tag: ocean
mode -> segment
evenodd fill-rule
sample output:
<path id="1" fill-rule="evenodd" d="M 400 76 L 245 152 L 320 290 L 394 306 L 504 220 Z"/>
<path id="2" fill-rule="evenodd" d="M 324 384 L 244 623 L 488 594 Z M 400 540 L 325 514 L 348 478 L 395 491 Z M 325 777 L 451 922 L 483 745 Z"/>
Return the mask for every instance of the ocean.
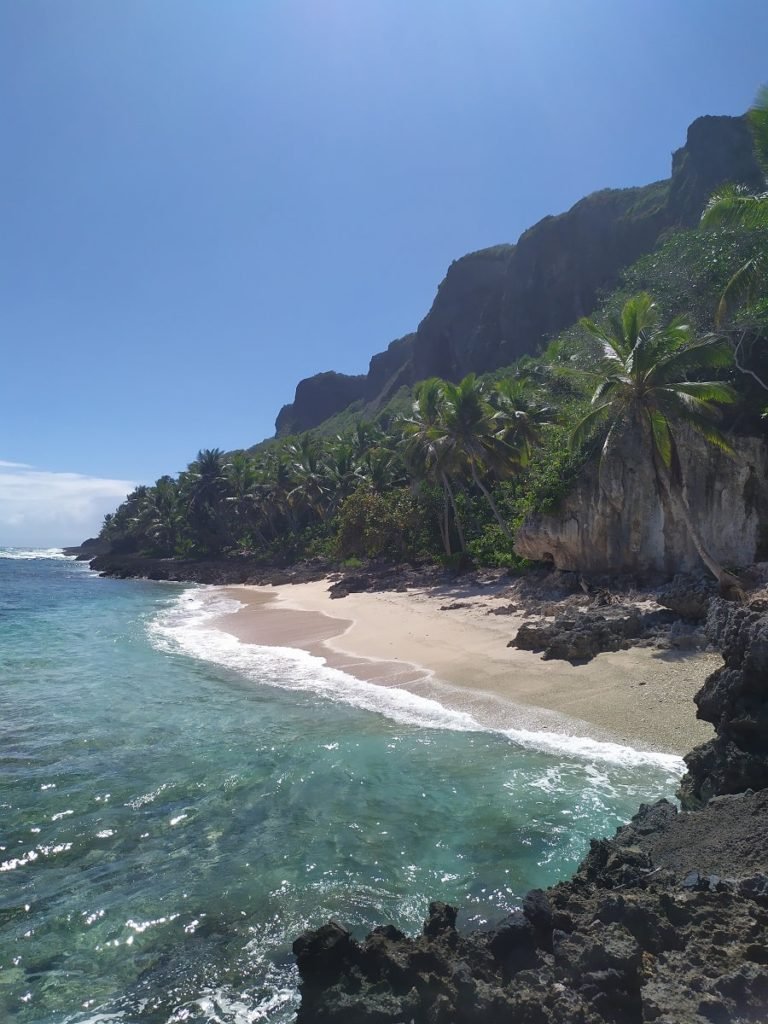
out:
<path id="1" fill-rule="evenodd" d="M 289 1022 L 299 1001 L 290 942 L 303 930 L 334 918 L 360 935 L 387 921 L 410 933 L 419 930 L 432 898 L 456 903 L 460 928 L 487 927 L 515 909 L 528 889 L 551 884 L 569 874 L 586 852 L 590 836 L 609 835 L 644 802 L 673 794 L 682 769 L 681 759 L 549 734 L 485 732 L 470 716 L 400 690 L 359 682 L 304 652 L 246 645 L 211 627 L 211 620 L 238 605 L 210 588 L 103 579 L 58 552 L 0 549 L 0 1017 L 21 1022 Z"/>

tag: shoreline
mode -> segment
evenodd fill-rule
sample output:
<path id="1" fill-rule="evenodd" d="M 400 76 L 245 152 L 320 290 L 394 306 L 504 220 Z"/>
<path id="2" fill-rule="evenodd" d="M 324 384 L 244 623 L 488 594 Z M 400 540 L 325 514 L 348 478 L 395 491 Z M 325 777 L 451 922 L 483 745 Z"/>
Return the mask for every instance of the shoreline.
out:
<path id="1" fill-rule="evenodd" d="M 539 655 L 506 646 L 525 616 L 492 613 L 504 603 L 503 584 L 353 593 L 340 601 L 330 598 L 327 579 L 314 582 L 268 586 L 222 586 L 214 589 L 244 606 L 215 620 L 211 625 L 244 643 L 300 649 L 323 659 L 327 665 L 366 682 L 398 687 L 472 716 L 482 727 L 497 731 L 547 732 L 620 745 L 642 751 L 680 756 L 714 736 L 711 726 L 696 719 L 693 698 L 709 672 L 723 664 L 719 655 L 682 653 L 638 648 L 599 655 L 587 664 L 574 666 L 563 661 L 544 661 Z"/>

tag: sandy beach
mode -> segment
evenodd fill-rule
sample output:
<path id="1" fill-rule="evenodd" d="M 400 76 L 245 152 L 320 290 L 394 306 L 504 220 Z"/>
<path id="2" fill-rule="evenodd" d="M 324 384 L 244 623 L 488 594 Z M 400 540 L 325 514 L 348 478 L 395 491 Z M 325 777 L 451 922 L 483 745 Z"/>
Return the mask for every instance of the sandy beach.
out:
<path id="1" fill-rule="evenodd" d="M 540 655 L 507 647 L 524 617 L 493 614 L 493 609 L 505 604 L 504 587 L 498 583 L 394 592 L 358 593 L 334 601 L 328 593 L 328 581 L 271 587 L 224 587 L 221 592 L 240 601 L 243 608 L 216 621 L 216 626 L 246 643 L 303 649 L 358 678 L 389 686 L 398 686 L 470 714 L 487 728 L 545 730 L 627 745 L 637 749 L 682 754 L 713 736 L 712 727 L 696 719 L 693 697 L 709 672 L 723 663 L 719 655 L 662 651 L 644 648 L 599 655 L 589 664 L 574 666 L 562 661 L 543 661 Z"/>

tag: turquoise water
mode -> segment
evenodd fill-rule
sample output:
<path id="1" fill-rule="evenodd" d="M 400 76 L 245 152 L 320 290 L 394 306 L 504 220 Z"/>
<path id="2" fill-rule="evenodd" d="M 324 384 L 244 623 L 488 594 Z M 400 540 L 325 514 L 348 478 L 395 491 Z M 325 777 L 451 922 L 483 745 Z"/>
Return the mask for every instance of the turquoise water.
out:
<path id="1" fill-rule="evenodd" d="M 493 734 L 430 701 L 354 681 L 303 653 L 248 647 L 210 628 L 210 617 L 227 609 L 211 589 L 100 579 L 69 559 L 6 551 L 0 554 L 0 1014 L 22 1022 L 138 1021 L 290 1022 L 298 998 L 290 942 L 301 930 L 333 917 L 361 933 L 383 921 L 417 931 L 433 897 L 459 903 L 463 927 L 495 921 L 517 905 L 527 888 L 550 884 L 568 873 L 584 853 L 590 836 L 609 833 L 643 801 L 674 792 L 678 762 L 592 746 L 538 749 L 536 737 Z"/>

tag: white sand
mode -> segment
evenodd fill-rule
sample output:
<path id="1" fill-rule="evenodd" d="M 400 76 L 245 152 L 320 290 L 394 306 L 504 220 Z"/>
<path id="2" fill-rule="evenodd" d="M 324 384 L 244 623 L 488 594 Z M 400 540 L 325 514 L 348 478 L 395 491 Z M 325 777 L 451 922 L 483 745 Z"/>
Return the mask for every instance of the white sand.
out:
<path id="1" fill-rule="evenodd" d="M 274 587 L 231 587 L 222 589 L 246 605 L 240 611 L 217 620 L 216 625 L 246 642 L 304 649 L 359 678 L 408 689 L 470 714 L 487 727 L 545 729 L 621 743 L 635 748 L 681 754 L 714 735 L 711 726 L 696 720 L 692 698 L 709 672 L 723 663 L 719 656 L 665 652 L 642 649 L 600 655 L 587 665 L 573 666 L 563 661 L 543 661 L 539 655 L 506 646 L 523 620 L 522 616 L 487 614 L 492 608 L 506 605 L 503 583 L 392 592 L 351 594 L 344 599 L 330 599 L 327 581 Z M 457 601 L 462 608 L 440 610 Z"/>

